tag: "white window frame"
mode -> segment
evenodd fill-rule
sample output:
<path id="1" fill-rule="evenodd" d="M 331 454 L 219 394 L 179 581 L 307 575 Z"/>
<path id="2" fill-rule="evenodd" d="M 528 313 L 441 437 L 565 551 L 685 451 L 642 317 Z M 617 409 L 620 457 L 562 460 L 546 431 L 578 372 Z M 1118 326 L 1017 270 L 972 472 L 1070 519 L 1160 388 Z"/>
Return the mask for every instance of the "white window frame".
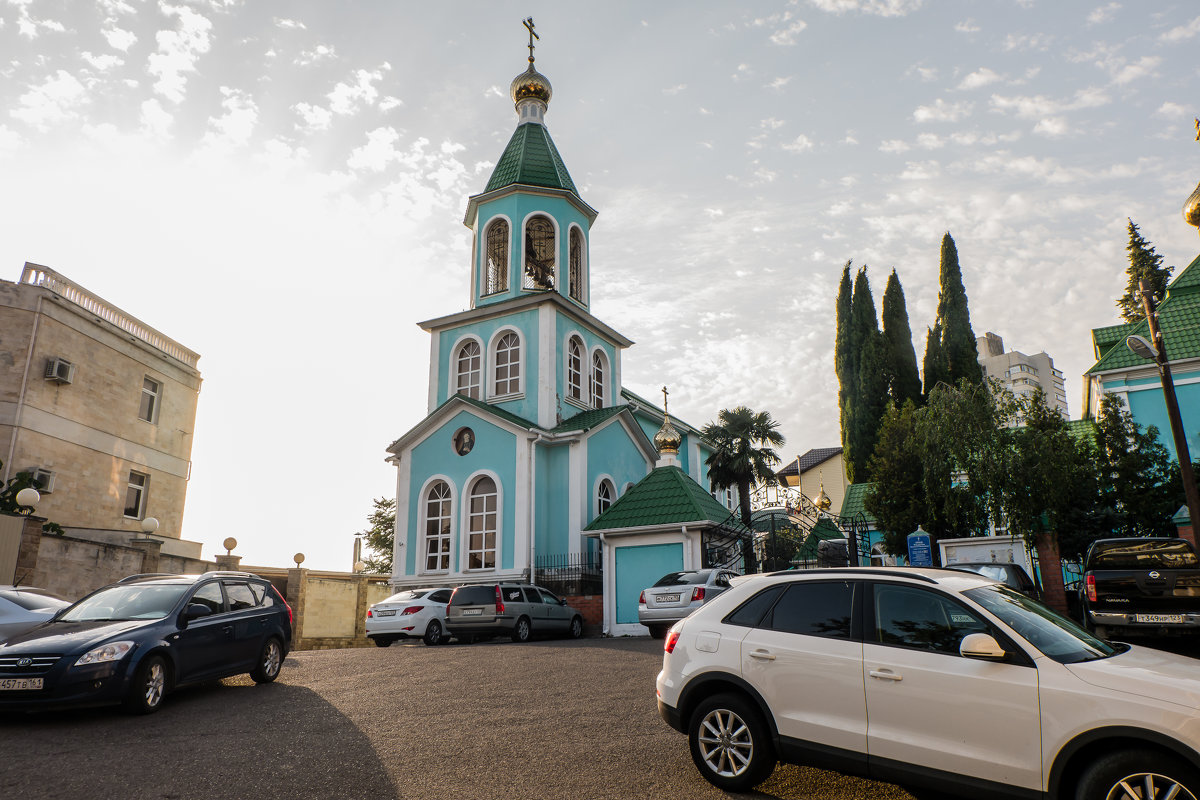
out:
<path id="1" fill-rule="evenodd" d="M 508 292 L 511 286 L 512 270 L 512 237 L 513 225 L 510 219 L 504 215 L 499 215 L 489 220 L 483 229 L 481 254 L 482 266 L 482 283 L 480 291 L 481 296 L 493 296 Z M 508 229 L 505 246 L 505 254 L 506 262 L 504 280 L 502 286 L 499 280 L 493 281 L 490 254 L 489 240 L 493 226 L 500 222 L 504 223 Z"/>
<path id="2" fill-rule="evenodd" d="M 526 232 L 528 224 L 534 217 L 543 217 L 549 220 L 554 232 L 554 263 L 552 271 L 553 277 L 554 291 L 559 291 L 561 287 L 559 247 L 561 240 L 561 233 L 558 221 L 554 216 L 545 211 L 537 210 L 526 215 L 522 221 L 521 228 L 519 268 L 521 273 L 521 280 L 520 284 L 522 291 L 544 291 L 527 285 L 527 276 L 525 271 L 526 257 Z"/>
<path id="3" fill-rule="evenodd" d="M 423 572 L 427 574 L 440 574 L 449 572 L 454 561 L 455 495 L 455 487 L 445 476 L 434 476 L 427 481 L 420 493 L 419 530 L 422 538 Z M 432 518 L 429 513 L 430 495 L 440 486 L 444 486 L 447 493 L 441 500 L 447 509 L 445 517 L 437 516 L 438 520 L 448 520 L 450 529 L 443 534 L 440 529 L 436 536 L 430 536 L 428 525 Z M 436 542 L 439 546 L 444 541 L 448 543 L 447 550 L 435 552 L 430 550 L 431 543 Z M 431 556 L 444 560 L 445 566 L 430 567 L 429 563 Z"/>
<path id="4" fill-rule="evenodd" d="M 593 494 L 593 520 L 610 507 L 618 498 L 615 481 L 608 475 L 602 475 L 597 479 Z M 608 500 L 608 505 L 603 508 L 601 507 L 602 499 L 602 494 L 606 489 L 609 495 Z"/>
<path id="5" fill-rule="evenodd" d="M 130 469 L 128 477 L 126 495 L 123 508 L 123 516 L 127 519 L 134 519 L 139 520 L 144 519 L 148 498 L 148 491 L 150 479 L 149 474 Z M 130 499 L 135 493 L 137 498 L 135 514 L 131 516 L 128 512 Z M 141 479 L 140 483 L 135 480 L 135 476 Z"/>
<path id="6" fill-rule="evenodd" d="M 568 227 L 567 244 L 568 279 L 568 297 L 583 305 L 587 304 L 586 290 L 587 284 L 587 238 L 581 226 L 572 222 Z M 579 276 L 573 275 L 571 260 L 571 252 L 572 240 L 577 231 L 581 242 L 580 253 Z"/>
<path id="7" fill-rule="evenodd" d="M 152 424 L 157 424 L 163 393 L 163 382 L 145 374 L 143 381 L 143 385 L 140 397 L 138 419 Z M 147 388 L 146 383 L 151 383 L 155 387 L 153 391 Z"/>
<path id="8" fill-rule="evenodd" d="M 589 408 L 588 401 L 588 387 L 585 383 L 585 365 L 588 354 L 588 349 L 581 335 L 577 332 L 572 331 L 568 336 L 565 351 L 565 399 L 570 403 L 584 409 Z M 572 345 L 578 345 L 578 360 L 573 369 Z"/>
<path id="9" fill-rule="evenodd" d="M 506 400 L 517 399 L 523 396 L 525 383 L 525 371 L 524 367 L 526 348 L 525 337 L 519 329 L 511 327 L 504 327 L 494 333 L 489 343 L 487 365 L 488 371 L 486 392 L 489 400 Z M 518 350 L 516 362 L 516 390 L 502 393 L 497 391 L 498 385 L 499 366 L 498 361 L 500 343 L 507 334 L 511 334 L 516 337 Z M 511 361 L 508 366 L 512 366 Z"/>
<path id="10" fill-rule="evenodd" d="M 609 396 L 608 387 L 608 379 L 611 371 L 609 358 L 602 348 L 596 347 L 590 353 L 588 368 L 588 383 L 589 387 L 588 398 L 590 408 L 598 409 L 603 408 Z M 596 358 L 601 360 L 600 368 L 601 372 L 599 380 L 597 380 Z"/>
<path id="11" fill-rule="evenodd" d="M 483 383 L 487 365 L 486 350 L 481 340 L 475 336 L 467 336 L 458 340 L 452 349 L 451 365 L 452 377 L 451 395 L 462 394 L 473 399 L 482 400 L 484 392 Z M 463 349 L 472 344 L 478 349 L 478 369 L 473 371 L 475 382 L 462 386 L 463 373 L 461 367 L 461 356 Z M 469 380 L 472 373 L 467 373 Z"/>
<path id="12" fill-rule="evenodd" d="M 482 471 L 471 476 L 465 484 L 466 488 L 463 495 L 463 505 L 461 533 L 462 545 L 462 563 L 461 568 L 463 572 L 494 572 L 499 568 L 501 553 L 501 541 L 503 525 L 503 498 L 502 485 L 498 477 L 490 471 Z M 486 479 L 492 481 L 494 493 L 483 495 L 485 506 L 482 512 L 476 512 L 472 510 L 473 501 L 478 495 L 476 491 L 478 484 Z M 486 526 L 486 517 L 494 514 L 494 527 L 490 530 L 484 527 L 478 533 L 472 530 L 475 518 L 483 517 Z M 485 544 L 488 533 L 493 534 L 492 565 L 486 567 L 486 557 L 489 551 Z M 484 566 L 471 567 L 471 557 L 478 553 Z M 481 538 L 480 547 L 476 549 L 472 548 L 472 536 L 477 533 Z M 486 507 L 486 501 L 489 497 L 494 499 L 494 510 L 490 512 Z"/>

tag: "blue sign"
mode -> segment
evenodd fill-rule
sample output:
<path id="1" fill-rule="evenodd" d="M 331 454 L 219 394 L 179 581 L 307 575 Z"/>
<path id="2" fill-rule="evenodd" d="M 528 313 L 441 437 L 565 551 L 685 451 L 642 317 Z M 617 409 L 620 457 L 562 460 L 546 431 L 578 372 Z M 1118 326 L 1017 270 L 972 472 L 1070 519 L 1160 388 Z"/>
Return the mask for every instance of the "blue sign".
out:
<path id="1" fill-rule="evenodd" d="M 928 567 L 933 566 L 930 537 L 928 533 L 918 529 L 918 532 L 911 534 L 907 537 L 908 559 L 910 565 Z"/>

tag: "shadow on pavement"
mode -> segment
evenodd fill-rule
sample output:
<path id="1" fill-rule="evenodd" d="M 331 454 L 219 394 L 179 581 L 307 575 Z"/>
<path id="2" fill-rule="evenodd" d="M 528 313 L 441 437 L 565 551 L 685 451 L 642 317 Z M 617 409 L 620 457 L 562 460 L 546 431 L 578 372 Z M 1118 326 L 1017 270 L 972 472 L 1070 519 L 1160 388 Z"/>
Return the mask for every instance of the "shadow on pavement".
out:
<path id="1" fill-rule="evenodd" d="M 256 686 L 243 677 L 181 689 L 170 695 L 158 713 L 143 717 L 126 716 L 116 707 L 17 715 L 0 715 L 0 747 L 5 765 L 0 772 L 0 797 L 49 798 L 112 796 L 113 787 L 122 787 L 122 797 L 212 800 L 241 797 L 268 798 L 338 797 L 383 800 L 397 797 L 392 782 L 367 737 L 332 705 L 308 688 L 280 683 Z"/>

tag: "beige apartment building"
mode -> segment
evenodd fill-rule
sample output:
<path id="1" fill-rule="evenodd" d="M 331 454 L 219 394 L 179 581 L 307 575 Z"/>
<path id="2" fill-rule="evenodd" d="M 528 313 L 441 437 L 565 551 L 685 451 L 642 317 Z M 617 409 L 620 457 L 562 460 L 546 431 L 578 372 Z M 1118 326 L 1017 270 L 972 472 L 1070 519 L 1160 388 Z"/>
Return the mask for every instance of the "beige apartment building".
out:
<path id="1" fill-rule="evenodd" d="M 18 282 L 0 281 L 0 476 L 6 481 L 22 470 L 35 470 L 43 497 L 35 513 L 63 526 L 72 537 L 125 545 L 132 537 L 144 537 L 143 520 L 152 516 L 160 524 L 152 538 L 162 540 L 162 553 L 198 558 L 201 544 L 182 540 L 182 525 L 198 396 L 201 384 L 197 354 L 48 267 L 27 263 Z"/>
<path id="2" fill-rule="evenodd" d="M 1064 417 L 1069 417 L 1063 372 L 1054 367 L 1052 358 L 1045 352 L 1029 355 L 1013 350 L 1005 352 L 1003 338 L 994 333 L 988 332 L 977 338 L 978 360 L 986 377 L 996 379 L 1016 395 L 1028 397 L 1039 387 L 1043 390 L 1047 406 L 1058 410 Z"/>

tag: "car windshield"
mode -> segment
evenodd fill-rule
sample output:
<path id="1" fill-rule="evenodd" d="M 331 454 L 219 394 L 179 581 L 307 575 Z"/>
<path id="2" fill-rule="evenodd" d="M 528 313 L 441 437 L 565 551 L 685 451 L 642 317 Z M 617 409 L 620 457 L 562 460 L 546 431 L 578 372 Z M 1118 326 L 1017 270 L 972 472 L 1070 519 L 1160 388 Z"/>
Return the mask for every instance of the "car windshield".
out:
<path id="1" fill-rule="evenodd" d="M 654 587 L 672 586 L 702 584 L 706 582 L 711 571 L 709 570 L 676 572 L 664 576 L 655 583 Z"/>
<path id="2" fill-rule="evenodd" d="M 161 619 L 171 613 L 191 585 L 185 584 L 157 584 L 153 585 L 121 585 L 109 587 L 83 599 L 63 613 L 58 620 L 72 622 L 83 621 L 144 620 Z"/>
<path id="3" fill-rule="evenodd" d="M 1165 569 L 1182 568 L 1195 568 L 1198 564 L 1197 556 L 1185 540 L 1161 540 L 1131 541 L 1095 545 L 1088 564 L 1091 569 L 1136 570 L 1161 568 Z"/>
<path id="4" fill-rule="evenodd" d="M 1037 601 L 1001 584 L 994 584 L 964 591 L 965 595 L 993 614 L 1046 656 L 1060 663 L 1073 663 L 1107 658 L 1124 651 L 1127 647 L 1108 643 L 1094 637 L 1074 622 Z"/>
<path id="5" fill-rule="evenodd" d="M 395 594 L 387 598 L 382 602 L 386 603 L 393 602 L 404 602 L 419 599 L 429 593 L 429 590 L 410 590 Z"/>

